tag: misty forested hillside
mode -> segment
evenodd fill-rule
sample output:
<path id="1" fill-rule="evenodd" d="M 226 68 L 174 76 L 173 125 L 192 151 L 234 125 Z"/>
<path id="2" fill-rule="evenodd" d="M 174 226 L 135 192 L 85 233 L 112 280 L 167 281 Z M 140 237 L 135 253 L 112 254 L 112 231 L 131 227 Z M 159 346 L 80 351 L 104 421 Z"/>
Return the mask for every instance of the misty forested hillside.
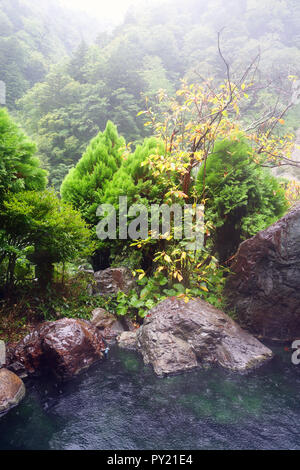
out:
<path id="1" fill-rule="evenodd" d="M 56 63 L 75 49 L 83 38 L 92 42 L 104 26 L 93 20 L 86 15 L 79 14 L 63 9 L 56 0 L 0 0 L 0 68 L 1 80 L 5 81 L 7 86 L 7 104 L 9 108 L 13 108 L 16 100 L 22 97 L 26 90 L 38 82 L 43 80 L 52 63 Z"/>
<path id="2" fill-rule="evenodd" d="M 0 19 L 1 23 L 0 58 L 2 79 L 8 83 L 8 105 L 12 107 L 16 101 L 20 120 L 37 142 L 43 163 L 51 172 L 51 182 L 58 187 L 69 167 L 78 161 L 90 139 L 105 127 L 107 120 L 112 120 L 128 141 L 141 140 L 146 134 L 143 120 L 135 115 L 145 107 L 144 94 L 151 98 L 161 88 L 172 94 L 178 88 L 181 77 L 196 81 L 208 76 L 223 79 L 225 75 L 224 63 L 220 59 L 217 44 L 217 32 L 222 30 L 221 43 L 223 52 L 233 71 L 241 72 L 260 50 L 261 56 L 259 67 L 261 83 L 271 83 L 256 95 L 248 110 L 249 116 L 267 104 L 271 105 L 279 95 L 286 101 L 291 93 L 286 77 L 299 74 L 300 54 L 300 37 L 298 27 L 300 20 L 300 6 L 298 0 L 232 0 L 225 2 L 221 0 L 196 0 L 164 2 L 147 6 L 141 2 L 127 12 L 124 23 L 109 33 L 99 26 L 99 31 L 93 44 L 88 44 L 92 34 L 96 29 L 92 20 L 71 16 L 57 7 L 53 1 L 34 2 L 18 0 L 9 1 L 1 0 Z M 298 108 L 289 113 L 286 124 L 294 129 L 298 124 Z M 77 44 L 76 48 L 71 57 L 61 58 L 70 54 Z"/>

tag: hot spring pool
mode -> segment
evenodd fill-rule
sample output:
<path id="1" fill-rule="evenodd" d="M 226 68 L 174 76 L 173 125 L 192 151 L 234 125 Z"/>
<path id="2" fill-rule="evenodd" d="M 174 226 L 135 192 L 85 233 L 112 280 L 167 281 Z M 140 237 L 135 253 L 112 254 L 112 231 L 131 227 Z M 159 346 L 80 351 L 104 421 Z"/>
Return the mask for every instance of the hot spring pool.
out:
<path id="1" fill-rule="evenodd" d="M 220 369 L 200 370 L 162 379 L 156 377 L 150 367 L 144 366 L 140 357 L 135 353 L 112 348 L 108 359 L 72 381 L 61 384 L 49 379 L 31 379 L 26 382 L 27 395 L 21 405 L 0 418 L 0 449 L 104 449 L 108 450 L 147 449 L 155 450 L 228 449 L 300 449 L 300 366 L 291 365 L 291 353 L 284 350 L 283 346 L 276 346 L 276 359 L 258 370 L 246 375 L 233 374 Z"/>

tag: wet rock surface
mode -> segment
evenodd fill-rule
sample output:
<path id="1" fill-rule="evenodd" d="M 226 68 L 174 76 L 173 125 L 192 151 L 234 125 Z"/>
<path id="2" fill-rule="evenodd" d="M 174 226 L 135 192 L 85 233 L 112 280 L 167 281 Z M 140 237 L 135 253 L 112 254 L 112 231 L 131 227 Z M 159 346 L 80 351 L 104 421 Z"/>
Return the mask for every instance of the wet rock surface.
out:
<path id="1" fill-rule="evenodd" d="M 136 339 L 137 349 L 142 355 L 145 363 L 152 365 L 156 374 L 160 376 L 186 371 L 198 367 L 215 364 L 234 371 L 246 371 L 259 366 L 272 358 L 272 352 L 221 311 L 202 300 L 192 300 L 186 303 L 181 299 L 174 297 L 165 300 L 151 310 L 143 325 L 136 333 Z M 126 347 L 126 339 L 123 334 L 120 339 L 123 347 Z M 134 346 L 134 338 L 130 337 L 129 345 Z"/>
<path id="2" fill-rule="evenodd" d="M 131 290 L 135 288 L 136 284 L 133 277 L 131 272 L 129 268 L 123 267 L 118 268 L 109 268 L 101 271 L 95 272 L 94 276 L 95 280 L 92 286 L 93 294 L 96 295 L 111 295 L 116 294 L 121 291 L 127 293 Z"/>
<path id="3" fill-rule="evenodd" d="M 93 325 L 100 330 L 104 338 L 108 341 L 112 341 L 116 339 L 116 337 L 120 335 L 125 329 L 120 320 L 119 320 L 112 314 L 101 308 L 97 308 L 92 312 L 92 316 L 91 323 Z"/>
<path id="4" fill-rule="evenodd" d="M 137 350 L 137 331 L 126 331 L 121 334 L 118 338 L 118 344 L 120 348 L 124 349 L 133 350 Z"/>
<path id="5" fill-rule="evenodd" d="M 290 341 L 300 337 L 300 204 L 298 204 L 285 216 L 267 229 L 241 244 L 231 268 L 233 273 L 229 278 L 227 283 L 226 292 L 229 302 L 230 308 L 235 309 L 240 324 L 248 329 L 253 333 L 261 337 L 275 340 Z"/>
<path id="6" fill-rule="evenodd" d="M 76 375 L 85 370 L 93 364 L 103 358 L 103 353 L 105 346 L 101 332 L 94 326 L 87 321 L 76 319 L 69 319 L 65 318 L 54 322 L 48 322 L 43 324 L 18 343 L 16 347 L 8 349 L 7 360 L 8 368 L 23 377 L 29 374 L 39 374 L 49 372 L 53 373 L 58 378 L 64 380 Z"/>
<path id="7" fill-rule="evenodd" d="M 0 414 L 7 412 L 12 408 L 18 405 L 25 395 L 25 387 L 23 382 L 17 375 L 6 369 L 3 367 L 0 371 Z"/>

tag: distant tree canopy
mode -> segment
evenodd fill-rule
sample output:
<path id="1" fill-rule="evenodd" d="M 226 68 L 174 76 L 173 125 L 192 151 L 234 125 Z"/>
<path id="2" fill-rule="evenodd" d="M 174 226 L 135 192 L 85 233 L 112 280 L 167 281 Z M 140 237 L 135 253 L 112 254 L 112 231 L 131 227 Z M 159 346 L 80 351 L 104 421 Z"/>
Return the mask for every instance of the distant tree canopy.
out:
<path id="1" fill-rule="evenodd" d="M 83 34 L 88 39 L 94 39 L 97 34 L 97 25 L 100 33 L 102 27 L 84 15 L 75 12 L 71 15 L 61 7 L 54 0 L 1 0 L 0 11 L 0 80 L 6 81 L 7 91 L 7 106 L 11 109 L 15 107 L 16 100 L 22 97 L 24 93 L 36 83 L 43 80 L 51 65 L 57 62 L 70 53 L 79 44 Z"/>

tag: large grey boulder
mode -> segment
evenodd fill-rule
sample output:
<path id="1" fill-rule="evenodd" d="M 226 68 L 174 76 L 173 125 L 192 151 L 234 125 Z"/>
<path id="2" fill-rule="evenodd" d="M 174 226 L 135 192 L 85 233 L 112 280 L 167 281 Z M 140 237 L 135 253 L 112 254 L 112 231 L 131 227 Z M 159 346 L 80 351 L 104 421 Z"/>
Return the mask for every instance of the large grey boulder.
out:
<path id="1" fill-rule="evenodd" d="M 6 364 L 6 347 L 4 341 L 0 340 L 0 367 Z"/>
<path id="2" fill-rule="evenodd" d="M 131 272 L 129 268 L 123 267 L 118 268 L 110 268 L 94 273 L 94 279 L 95 281 L 92 286 L 93 294 L 96 295 L 112 295 L 116 294 L 121 291 L 125 293 L 128 293 L 137 286 Z"/>
<path id="3" fill-rule="evenodd" d="M 6 369 L 2 368 L 0 371 L 0 414 L 4 413 L 8 411 L 12 408 L 18 405 L 25 395 L 25 387 L 23 381 L 16 375 L 12 372 Z"/>
<path id="4" fill-rule="evenodd" d="M 277 340 L 290 341 L 300 337 L 300 204 L 298 204 L 285 216 L 277 222 L 255 236 L 241 244 L 231 267 L 232 274 L 228 279 L 226 291 L 230 307 L 235 310 L 238 316 L 239 323 L 259 337 Z"/>
<path id="5" fill-rule="evenodd" d="M 142 354 L 145 364 L 151 364 L 156 374 L 160 376 L 186 371 L 198 367 L 216 364 L 233 371 L 246 371 L 257 367 L 272 358 L 272 352 L 255 338 L 245 331 L 235 322 L 221 311 L 201 299 L 191 300 L 187 303 L 177 297 L 172 297 L 165 300 L 151 310 L 142 327 L 137 331 L 136 340 L 136 349 Z M 132 337 L 129 344 L 134 345 Z"/>

